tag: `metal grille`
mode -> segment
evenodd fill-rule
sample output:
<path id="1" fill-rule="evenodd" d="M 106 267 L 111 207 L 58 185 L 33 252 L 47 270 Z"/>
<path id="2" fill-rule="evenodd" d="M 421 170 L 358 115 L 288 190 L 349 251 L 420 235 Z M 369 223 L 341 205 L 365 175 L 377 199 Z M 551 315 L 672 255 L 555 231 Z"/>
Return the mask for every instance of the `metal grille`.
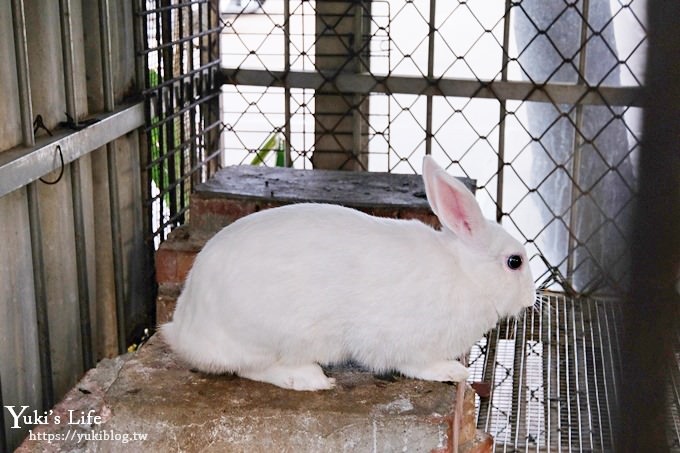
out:
<path id="1" fill-rule="evenodd" d="M 163 240 L 171 229 L 187 221 L 189 196 L 194 185 L 207 179 L 217 168 L 220 154 L 218 142 L 222 126 L 219 110 L 219 86 L 217 80 L 219 64 L 219 37 L 222 27 L 219 19 L 216 0 L 146 0 L 140 14 L 143 25 L 145 44 L 143 48 L 146 87 L 143 93 L 147 101 L 147 119 L 146 194 L 148 231 L 156 246 Z"/>
<path id="2" fill-rule="evenodd" d="M 492 434 L 496 440 L 496 451 L 611 451 L 617 414 L 617 389 L 621 364 L 618 341 L 621 318 L 620 305 L 612 300 L 572 298 L 557 294 L 543 293 L 540 308 L 520 318 L 502 323 L 471 351 L 472 380 L 487 380 L 493 384 L 491 398 L 479 401 L 478 427 Z"/>
<path id="3" fill-rule="evenodd" d="M 492 434 L 496 440 L 495 451 L 617 451 L 614 440 L 619 411 L 619 390 L 622 367 L 620 342 L 622 317 L 621 304 L 617 300 L 597 298 L 577 298 L 543 291 L 536 309 L 525 313 L 522 317 L 502 322 L 470 351 L 470 381 L 484 381 L 492 384 L 489 398 L 477 398 L 478 428 Z M 667 436 L 671 451 L 680 451 L 680 353 L 680 335 L 676 334 L 675 342 L 676 360 L 671 366 L 668 392 Z"/>
<path id="4" fill-rule="evenodd" d="M 305 167 L 406 172 L 419 172 L 422 155 L 430 152 L 453 173 L 478 180 L 477 196 L 487 216 L 495 218 L 527 243 L 535 276 L 543 288 L 560 289 L 572 294 L 619 293 L 625 288 L 630 219 L 636 186 L 636 155 L 639 142 L 642 65 L 646 51 L 644 1 L 496 2 L 394 0 L 364 2 L 228 1 L 222 45 L 223 74 L 227 83 L 223 89 L 225 162 Z"/>
<path id="5" fill-rule="evenodd" d="M 620 371 L 620 303 L 609 295 L 620 295 L 626 289 L 631 217 L 637 185 L 637 156 L 640 139 L 642 67 L 646 54 L 646 1 L 469 1 L 397 0 L 375 1 L 244 0 L 224 2 L 222 13 L 223 145 L 225 163 L 419 173 L 422 154 L 432 154 L 453 173 L 478 180 L 477 196 L 487 216 L 495 218 L 526 243 L 542 297 L 541 309 L 517 320 L 503 323 L 472 350 L 474 378 L 491 382 L 492 398 L 479 401 L 479 427 L 495 435 L 497 450 L 612 451 Z M 668 434 L 677 449 L 680 372 L 673 368 Z"/>

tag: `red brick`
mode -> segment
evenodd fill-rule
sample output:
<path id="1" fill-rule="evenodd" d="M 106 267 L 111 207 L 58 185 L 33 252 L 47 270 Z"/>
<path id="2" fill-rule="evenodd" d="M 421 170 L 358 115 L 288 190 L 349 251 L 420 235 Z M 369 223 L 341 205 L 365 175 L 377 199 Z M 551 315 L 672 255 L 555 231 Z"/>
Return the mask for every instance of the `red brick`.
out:
<path id="1" fill-rule="evenodd" d="M 179 294 L 179 291 L 166 292 L 159 288 L 159 293 L 156 300 L 156 323 L 159 325 L 168 322 L 172 319 L 172 315 L 175 309 L 177 298 Z"/>
<path id="2" fill-rule="evenodd" d="M 262 200 L 256 200 L 234 199 L 219 197 L 205 199 L 197 196 L 193 196 L 191 206 L 191 219 L 190 224 L 193 231 L 217 231 L 242 217 L 258 211 L 282 205 L 282 203 L 278 202 Z"/>
<path id="3" fill-rule="evenodd" d="M 156 281 L 160 284 L 168 282 L 177 282 L 177 262 L 176 258 L 177 254 L 176 251 L 169 248 L 160 247 L 156 252 L 155 256 L 156 276 Z"/>
<path id="4" fill-rule="evenodd" d="M 193 252 L 178 252 L 176 260 L 176 274 L 177 282 L 184 282 L 194 262 L 197 253 Z"/>

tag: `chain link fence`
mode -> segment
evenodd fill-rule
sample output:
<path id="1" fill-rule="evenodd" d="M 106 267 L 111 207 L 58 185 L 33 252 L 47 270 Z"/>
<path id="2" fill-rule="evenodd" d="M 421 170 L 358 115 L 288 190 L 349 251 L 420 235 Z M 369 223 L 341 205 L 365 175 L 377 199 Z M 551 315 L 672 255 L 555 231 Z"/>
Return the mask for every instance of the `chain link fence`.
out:
<path id="1" fill-rule="evenodd" d="M 544 288 L 558 288 L 571 294 L 618 293 L 625 289 L 627 244 L 636 183 L 636 159 L 640 133 L 640 91 L 645 50 L 644 1 L 550 2 L 526 1 L 491 2 L 379 1 L 351 2 L 271 1 L 264 2 L 242 1 L 223 14 L 222 63 L 228 84 L 223 87 L 224 151 L 226 163 L 258 163 L 257 156 L 270 155 L 264 164 L 289 166 L 418 173 L 423 153 L 432 154 L 453 173 L 478 180 L 478 198 L 488 216 L 501 222 L 528 245 L 536 281 Z"/>
<path id="2" fill-rule="evenodd" d="M 222 141 L 225 163 L 419 173 L 423 154 L 431 154 L 453 174 L 477 180 L 477 197 L 486 215 L 497 220 L 527 245 L 540 296 L 540 309 L 517 320 L 503 322 L 472 349 L 469 357 L 473 380 L 485 380 L 491 384 L 490 397 L 478 399 L 478 427 L 494 435 L 498 451 L 606 451 L 614 449 L 621 370 L 619 344 L 621 317 L 620 297 L 626 291 L 632 217 L 638 181 L 637 163 L 641 136 L 643 69 L 647 51 L 646 0 L 550 1 L 527 0 L 489 1 L 392 0 L 388 1 L 252 1 L 228 2 L 222 12 L 223 118 L 225 125 Z M 670 386 L 669 439 L 679 440 L 677 386 Z"/>
<path id="3" fill-rule="evenodd" d="M 491 383 L 490 397 L 478 399 L 478 426 L 496 437 L 496 450 L 556 450 L 605 451 L 613 449 L 622 369 L 619 344 L 621 317 L 619 299 L 627 288 L 632 213 L 636 196 L 642 110 L 643 65 L 647 54 L 646 0 L 509 0 L 505 1 L 367 0 L 339 1 L 285 0 L 144 0 L 145 42 L 147 117 L 147 198 L 150 236 L 158 245 L 171 228 L 187 221 L 190 187 L 212 175 L 219 165 L 244 164 L 419 174 L 423 154 L 431 154 L 453 174 L 477 180 L 476 195 L 486 215 L 497 220 L 526 244 L 542 302 L 539 310 L 500 324 L 473 348 L 469 357 L 473 379 Z M 668 436 L 678 448 L 678 385 L 669 386 Z M 680 381 L 676 365 L 671 384 Z"/>

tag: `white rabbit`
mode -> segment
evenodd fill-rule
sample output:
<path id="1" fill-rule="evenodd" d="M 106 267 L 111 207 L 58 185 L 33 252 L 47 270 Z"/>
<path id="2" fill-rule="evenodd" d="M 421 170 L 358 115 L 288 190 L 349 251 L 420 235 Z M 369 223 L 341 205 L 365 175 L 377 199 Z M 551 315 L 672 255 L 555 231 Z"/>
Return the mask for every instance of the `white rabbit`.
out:
<path id="1" fill-rule="evenodd" d="M 524 247 L 497 224 L 485 219 L 470 190 L 443 170 L 428 155 L 422 167 L 428 201 L 444 227 L 438 231 L 418 221 L 374 217 L 350 208 L 323 204 L 297 204 L 261 211 L 238 220 L 215 235 L 198 255 L 179 299 L 173 321 L 160 327 L 163 337 L 180 358 L 199 370 L 215 373 L 232 372 L 239 376 L 295 390 L 319 390 L 334 388 L 335 380 L 326 376 L 319 364 L 339 363 L 351 359 L 376 372 L 397 371 L 408 377 L 437 381 L 464 381 L 468 375 L 467 369 L 456 360 L 503 317 L 515 315 L 534 303 L 534 285 Z"/>

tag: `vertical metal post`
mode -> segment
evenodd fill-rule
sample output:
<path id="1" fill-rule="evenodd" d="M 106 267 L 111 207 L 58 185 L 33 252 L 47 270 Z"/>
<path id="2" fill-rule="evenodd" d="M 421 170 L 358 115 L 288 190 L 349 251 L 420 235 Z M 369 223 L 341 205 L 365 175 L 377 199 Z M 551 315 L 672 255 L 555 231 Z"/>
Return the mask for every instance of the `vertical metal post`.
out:
<path id="1" fill-rule="evenodd" d="M 42 248 L 42 234 L 39 211 L 39 204 L 36 181 L 27 185 L 27 195 L 33 272 L 38 343 L 38 351 L 40 362 L 42 405 L 45 410 L 54 404 L 54 393 L 52 379 L 52 369 L 47 308 L 44 262 Z M 35 142 L 32 127 L 32 107 L 29 72 L 24 5 L 23 0 L 12 0 L 12 13 L 16 61 L 22 121 L 22 138 L 25 146 L 33 146 Z"/>
<path id="2" fill-rule="evenodd" d="M 146 25 L 145 20 L 147 16 L 141 14 L 144 10 L 143 4 L 143 0 L 135 0 L 133 9 L 136 19 L 134 22 L 134 33 L 135 47 L 137 50 L 145 48 L 147 44 L 146 33 Z M 135 68 L 137 90 L 141 92 L 146 86 L 147 69 L 145 63 L 145 58 L 141 52 L 137 52 Z"/>
<path id="3" fill-rule="evenodd" d="M 104 106 L 105 110 L 110 112 L 114 110 L 114 92 L 112 72 L 112 53 L 110 28 L 111 24 L 109 0 L 99 0 L 99 14 L 100 38 L 102 65 L 102 72 L 103 94 Z"/>
<path id="4" fill-rule="evenodd" d="M 678 270 L 680 266 L 680 148 L 678 143 L 680 110 L 680 65 L 676 64 L 680 49 L 680 2 L 649 0 L 647 4 L 648 49 L 645 76 L 645 91 L 646 99 L 643 120 L 643 133 L 639 158 L 639 181 L 632 235 L 630 239 L 631 257 L 630 265 L 631 290 L 623 307 L 624 315 L 623 335 L 620 346 L 622 367 L 620 421 L 617 431 L 617 451 L 668 451 L 671 444 L 667 438 L 668 390 L 672 369 L 678 367 L 674 345 L 677 340 L 680 300 L 678 289 Z"/>
<path id="5" fill-rule="evenodd" d="M 580 132 L 583 125 L 583 106 L 579 103 L 575 108 L 574 149 L 571 171 L 572 178 L 568 230 L 569 231 L 567 261 L 566 278 L 568 283 L 573 287 L 573 279 L 575 268 L 575 253 L 578 243 L 574 230 L 579 214 L 577 207 L 577 202 L 579 198 L 579 184 L 581 169 L 581 159 L 583 143 L 583 138 Z M 583 0 L 582 7 L 582 18 L 580 38 L 580 46 L 578 66 L 578 84 L 586 84 L 585 76 L 587 51 L 587 35 L 589 15 L 589 0 Z"/>
<path id="6" fill-rule="evenodd" d="M 177 123 L 176 141 L 169 149 L 173 156 L 175 164 L 177 180 L 175 190 L 179 192 L 177 196 L 178 214 L 177 222 L 184 223 L 185 216 L 184 215 L 186 204 L 186 180 L 184 172 L 186 168 L 185 163 L 185 122 L 189 112 L 180 114 L 176 119 Z M 191 41 L 187 43 L 178 43 L 177 60 L 177 76 L 181 87 L 184 82 L 181 78 L 190 68 L 185 67 L 185 59 L 188 57 L 184 47 L 188 44 L 189 52 L 188 60 L 191 60 L 191 48 L 192 44 Z M 175 28 L 179 30 L 179 37 L 185 36 L 184 22 L 185 6 L 179 6 L 176 10 L 177 18 L 177 23 Z M 178 109 L 182 110 L 186 101 L 187 101 L 182 93 L 177 100 Z"/>
<path id="7" fill-rule="evenodd" d="M 74 161 L 69 165 L 71 178 L 71 192 L 73 209 L 75 252 L 78 289 L 82 363 L 85 371 L 93 367 L 92 340 L 90 318 L 90 299 L 87 263 L 87 253 L 85 241 L 85 232 L 82 193 L 82 185 L 79 159 Z M 69 116 L 77 123 L 79 116 L 77 109 L 75 80 L 74 76 L 75 66 L 73 47 L 71 0 L 60 0 L 60 16 L 65 89 L 66 109 Z"/>
<path id="8" fill-rule="evenodd" d="M 505 151 L 505 137 L 507 109 L 507 101 L 504 99 L 500 101 L 498 152 L 497 167 L 496 209 L 496 222 L 501 223 L 503 215 L 504 187 Z M 502 61 L 501 80 L 507 82 L 509 57 L 510 27 L 510 21 L 512 4 L 512 0 L 506 0 L 505 5 L 504 28 L 503 27 Z"/>
<path id="9" fill-rule="evenodd" d="M 363 26 L 364 18 L 362 1 L 358 1 L 354 4 L 353 29 L 354 38 L 352 51 L 354 60 L 354 73 L 360 73 L 363 71 L 363 65 L 361 55 L 364 42 L 363 37 Z M 353 155 L 357 162 L 361 162 L 360 155 L 362 151 L 362 131 L 363 121 L 361 113 L 361 107 L 365 96 L 358 94 L 353 95 L 352 128 L 352 141 Z"/>
<path id="10" fill-rule="evenodd" d="M 87 370 L 93 367 L 94 363 L 92 348 L 92 338 L 90 316 L 90 304 L 87 263 L 87 253 L 85 241 L 85 235 L 84 216 L 82 198 L 82 187 L 80 169 L 80 160 L 75 160 L 70 165 L 72 198 L 74 222 L 75 248 L 79 301 L 79 314 L 81 341 L 81 349 L 83 369 Z"/>
<path id="11" fill-rule="evenodd" d="M 436 15 L 436 0 L 430 0 L 429 11 L 429 18 L 428 47 L 427 76 L 429 81 L 432 81 L 434 76 L 434 64 L 435 42 L 435 35 L 436 29 L 435 25 Z M 426 99 L 426 132 L 425 143 L 426 147 L 425 151 L 426 155 L 430 155 L 432 151 L 432 144 L 433 100 L 433 94 L 427 94 Z"/>
<path id="12" fill-rule="evenodd" d="M 176 99 L 174 90 L 169 87 L 168 92 L 169 103 L 165 105 L 164 117 L 162 123 L 165 129 L 165 149 L 161 148 L 160 152 L 161 156 L 166 162 L 166 166 L 169 188 L 167 192 L 169 203 L 169 217 L 174 222 L 175 216 L 180 210 L 177 197 L 177 186 L 175 183 L 177 178 L 176 165 L 176 155 L 171 151 L 175 148 L 176 138 L 175 124 L 176 118 L 168 118 L 175 110 Z M 173 24 L 172 17 L 175 10 L 171 0 L 161 0 L 161 7 L 167 8 L 160 13 L 161 17 L 161 40 L 158 44 L 166 46 L 161 50 L 162 56 L 162 72 L 163 76 L 159 78 L 159 82 L 173 79 L 175 75 L 175 43 L 173 43 Z M 161 206 L 163 203 L 163 188 L 160 188 L 160 194 Z M 162 156 L 163 151 L 165 151 L 165 156 Z"/>
<path id="13" fill-rule="evenodd" d="M 12 10 L 16 65 L 19 93 L 23 142 L 25 146 L 34 146 L 32 102 L 30 87 L 28 55 L 24 6 L 23 0 L 12 0 L 11 6 Z"/>
<path id="14" fill-rule="evenodd" d="M 126 303 L 124 281 L 123 276 L 124 266 L 120 220 L 120 208 L 116 149 L 111 142 L 106 145 L 111 228 L 113 255 L 114 277 L 118 343 L 118 353 L 125 353 L 127 344 L 126 321 Z M 112 57 L 110 31 L 111 20 L 110 15 L 109 0 L 99 0 L 99 9 L 100 35 L 102 62 L 104 107 L 106 111 L 114 111 L 114 91 L 112 75 Z"/>
<path id="15" fill-rule="evenodd" d="M 2 391 L 2 383 L 1 372 L 0 374 L 0 451 L 8 451 L 6 435 L 5 434 L 4 408 L 3 398 Z"/>
<path id="16" fill-rule="evenodd" d="M 60 14 L 62 58 L 64 67 L 65 96 L 67 113 L 71 116 L 76 123 L 78 122 L 78 114 L 76 106 L 75 93 L 74 66 L 73 45 L 71 0 L 59 0 L 60 10 Z"/>
<path id="17" fill-rule="evenodd" d="M 218 97 L 208 102 L 202 102 L 206 106 L 202 111 L 202 130 L 205 131 L 205 128 L 220 121 L 221 117 L 220 108 L 221 110 L 220 98 Z M 221 33 L 210 33 L 207 37 L 208 46 L 206 50 L 207 62 L 211 63 L 220 59 L 220 45 Z M 219 0 L 209 0 L 207 6 L 207 29 L 212 30 L 220 25 Z M 214 149 L 219 149 L 220 145 L 221 132 L 219 128 L 214 128 L 209 134 L 205 135 L 208 139 L 205 143 L 203 151 L 204 152 L 203 159 L 214 154 Z M 211 158 L 204 165 L 206 178 L 210 177 L 215 173 L 222 163 L 221 159 L 215 159 Z M 221 90 L 221 88 L 215 84 L 215 80 L 211 75 L 210 80 L 210 90 Z"/>
<path id="18" fill-rule="evenodd" d="M 284 131 L 284 159 L 286 167 L 292 167 L 291 152 L 291 133 L 290 129 L 291 125 L 291 90 L 288 82 L 286 80 L 284 88 L 284 112 L 285 118 Z M 284 69 L 287 75 L 291 68 L 290 58 L 291 56 L 290 49 L 290 0 L 284 0 L 284 26 L 283 30 L 284 34 Z"/>
<path id="19" fill-rule="evenodd" d="M 42 243 L 42 233 L 40 219 L 38 190 L 35 182 L 26 186 L 27 191 L 31 246 L 36 305 L 36 316 L 38 335 L 38 340 L 41 369 L 42 393 L 42 403 L 44 410 L 54 405 L 54 393 L 52 379 L 52 369 L 50 345 L 47 301 Z"/>

